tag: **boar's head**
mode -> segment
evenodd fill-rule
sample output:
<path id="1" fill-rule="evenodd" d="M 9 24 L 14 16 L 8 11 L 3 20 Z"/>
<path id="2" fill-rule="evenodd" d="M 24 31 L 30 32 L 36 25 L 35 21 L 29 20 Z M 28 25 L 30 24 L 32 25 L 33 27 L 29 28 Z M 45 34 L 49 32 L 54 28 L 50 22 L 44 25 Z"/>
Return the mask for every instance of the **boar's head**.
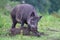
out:
<path id="1" fill-rule="evenodd" d="M 28 25 L 31 27 L 36 28 L 39 20 L 40 20 L 42 16 L 37 17 L 35 16 L 31 17 L 28 19 Z"/>

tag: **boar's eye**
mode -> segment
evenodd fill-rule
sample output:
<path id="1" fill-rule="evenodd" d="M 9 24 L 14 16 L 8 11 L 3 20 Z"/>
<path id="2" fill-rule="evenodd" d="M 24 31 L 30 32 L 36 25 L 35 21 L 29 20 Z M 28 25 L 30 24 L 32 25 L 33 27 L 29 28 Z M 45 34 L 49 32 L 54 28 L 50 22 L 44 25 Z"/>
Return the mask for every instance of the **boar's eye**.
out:
<path id="1" fill-rule="evenodd" d="M 30 24 L 35 25 L 37 24 L 37 21 L 36 20 L 32 20 L 31 19 Z"/>
<path id="2" fill-rule="evenodd" d="M 34 23 L 34 21 L 30 21 L 33 23 Z"/>
<path id="3" fill-rule="evenodd" d="M 34 18 L 30 21 L 33 22 L 37 23 L 38 21 L 38 19 L 36 18 Z"/>
<path id="4" fill-rule="evenodd" d="M 32 24 L 35 24 L 35 22 L 33 21 L 29 22 Z"/>

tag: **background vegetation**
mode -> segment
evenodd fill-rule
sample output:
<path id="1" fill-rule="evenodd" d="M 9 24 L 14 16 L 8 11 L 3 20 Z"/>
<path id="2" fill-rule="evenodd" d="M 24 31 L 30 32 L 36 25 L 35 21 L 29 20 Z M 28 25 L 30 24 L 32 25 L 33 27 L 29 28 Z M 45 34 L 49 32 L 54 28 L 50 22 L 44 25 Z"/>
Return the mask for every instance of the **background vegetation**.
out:
<path id="1" fill-rule="evenodd" d="M 0 40 L 60 40 L 60 0 L 0 0 Z M 36 9 L 37 12 L 39 16 L 42 15 L 43 16 L 41 20 L 38 22 L 38 30 L 39 32 L 43 32 L 46 34 L 40 37 L 29 36 L 25 36 L 21 35 L 23 36 L 19 35 L 13 36 L 14 37 L 9 36 L 9 31 L 11 27 L 12 23 L 10 15 L 10 13 L 13 8 L 14 7 L 18 4 L 24 3 L 22 2 L 24 1 L 26 3 L 33 5 Z M 19 25 L 21 24 L 17 25 L 17 26 L 21 26 Z"/>

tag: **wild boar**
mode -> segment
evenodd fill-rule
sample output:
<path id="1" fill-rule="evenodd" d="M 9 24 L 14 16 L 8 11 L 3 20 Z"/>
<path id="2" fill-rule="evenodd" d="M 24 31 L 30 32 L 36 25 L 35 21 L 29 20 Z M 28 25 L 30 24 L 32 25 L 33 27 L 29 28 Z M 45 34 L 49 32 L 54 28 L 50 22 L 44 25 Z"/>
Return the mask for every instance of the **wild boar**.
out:
<path id="1" fill-rule="evenodd" d="M 12 22 L 13 24 L 12 23 L 12 28 L 15 28 L 16 24 L 19 23 L 20 23 L 22 28 L 24 25 L 24 23 L 28 25 L 30 31 L 32 27 L 33 28 L 36 30 L 37 30 L 38 21 L 40 20 L 42 16 L 38 16 L 35 9 L 32 5 L 28 4 L 20 4 L 15 7 L 13 9 L 11 13 Z"/>
<path id="2" fill-rule="evenodd" d="M 11 36 L 19 34 L 26 35 L 30 35 L 30 33 L 28 29 L 28 27 L 23 27 L 19 28 L 16 28 L 10 29 L 10 33 L 9 33 Z"/>
<path id="3" fill-rule="evenodd" d="M 28 27 L 23 27 L 19 28 L 16 28 L 10 29 L 10 33 L 9 34 L 10 36 L 14 36 L 18 34 L 30 36 L 37 36 L 38 37 L 42 35 L 41 34 L 41 33 L 37 32 L 37 33 L 34 33 L 33 29 L 32 31 L 31 29 L 30 33 Z M 40 35 L 38 35 L 36 34 L 39 33 Z"/>

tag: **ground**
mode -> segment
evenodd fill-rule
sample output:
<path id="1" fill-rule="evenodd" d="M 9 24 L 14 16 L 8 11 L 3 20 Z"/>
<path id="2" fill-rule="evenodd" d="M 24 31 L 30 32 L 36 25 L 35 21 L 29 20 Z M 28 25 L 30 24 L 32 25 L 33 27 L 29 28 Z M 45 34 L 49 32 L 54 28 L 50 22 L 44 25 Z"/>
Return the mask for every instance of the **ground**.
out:
<path id="1" fill-rule="evenodd" d="M 29 36 L 19 35 L 13 36 L 9 36 L 9 30 L 11 27 L 12 22 L 10 16 L 6 16 L 5 15 L 1 16 L 1 19 L 4 19 L 0 21 L 1 26 L 2 26 L 0 29 L 0 40 L 60 40 L 60 18 L 58 18 L 52 15 L 46 15 L 42 17 L 42 18 L 38 23 L 38 31 L 40 32 L 44 32 L 46 34 L 41 36 L 42 37 Z M 20 24 L 17 24 L 17 26 L 20 26 Z M 2 22 L 4 25 L 1 24 Z"/>

